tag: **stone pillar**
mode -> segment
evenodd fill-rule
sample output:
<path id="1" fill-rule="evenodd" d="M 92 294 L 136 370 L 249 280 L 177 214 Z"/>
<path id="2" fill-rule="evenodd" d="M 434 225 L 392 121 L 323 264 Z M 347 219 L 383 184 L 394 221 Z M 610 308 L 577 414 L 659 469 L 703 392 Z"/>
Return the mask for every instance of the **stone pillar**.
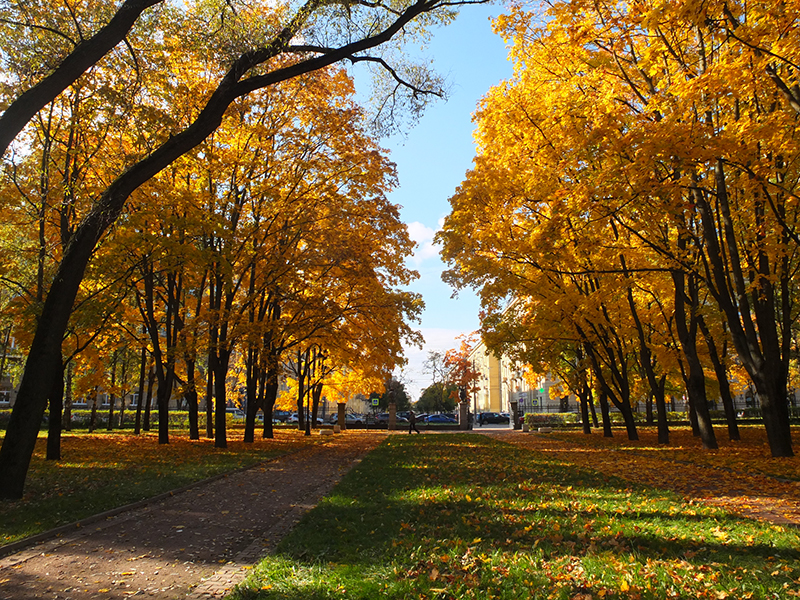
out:
<path id="1" fill-rule="evenodd" d="M 459 430 L 469 430 L 469 401 L 463 401 L 459 403 Z"/>
<path id="2" fill-rule="evenodd" d="M 338 403 L 337 422 L 339 426 L 341 431 L 346 431 L 346 403 Z"/>
<path id="3" fill-rule="evenodd" d="M 396 403 L 390 401 L 389 406 L 389 410 L 388 431 L 392 431 L 396 430 Z"/>
<path id="4" fill-rule="evenodd" d="M 521 425 L 519 420 L 521 415 L 519 415 L 518 408 L 518 401 L 513 400 L 510 402 L 511 412 L 511 416 L 513 427 L 513 429 L 517 430 L 521 428 Z"/>

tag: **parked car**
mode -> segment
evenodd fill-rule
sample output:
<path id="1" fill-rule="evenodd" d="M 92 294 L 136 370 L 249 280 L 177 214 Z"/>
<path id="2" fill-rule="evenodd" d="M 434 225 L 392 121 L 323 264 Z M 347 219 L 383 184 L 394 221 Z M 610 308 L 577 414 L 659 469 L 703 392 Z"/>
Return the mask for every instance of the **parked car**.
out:
<path id="1" fill-rule="evenodd" d="M 478 414 L 478 422 L 481 424 L 508 424 L 510 421 L 510 417 L 496 412 L 484 412 Z"/>
<path id="2" fill-rule="evenodd" d="M 374 423 L 389 423 L 389 413 L 380 413 L 375 416 Z M 396 423 L 408 423 L 408 419 L 397 414 L 395 419 Z"/>
<path id="3" fill-rule="evenodd" d="M 287 420 L 291 417 L 292 413 L 290 411 L 282 410 L 273 410 L 272 413 L 273 423 L 277 421 L 283 423 L 287 422 Z"/>
<path id="4" fill-rule="evenodd" d="M 233 407 L 229 407 L 225 409 L 227 414 L 231 414 L 234 418 L 238 419 L 239 418 L 244 419 L 245 415 L 244 411 L 238 408 Z"/>
<path id="5" fill-rule="evenodd" d="M 350 413 L 345 413 L 345 425 L 351 425 L 355 424 L 358 425 L 363 424 L 363 418 L 360 414 Z M 330 424 L 338 424 L 338 414 L 334 414 L 330 419 Z"/>
<path id="6" fill-rule="evenodd" d="M 292 415 L 288 418 L 286 422 L 289 423 L 295 424 L 299 422 L 299 417 L 298 413 L 292 413 Z M 317 417 L 316 422 L 318 424 L 323 424 L 323 420 L 321 418 Z"/>
<path id="7" fill-rule="evenodd" d="M 435 414 L 427 416 L 427 417 L 425 422 L 431 424 L 457 423 L 456 419 L 450 417 L 444 414 Z"/>

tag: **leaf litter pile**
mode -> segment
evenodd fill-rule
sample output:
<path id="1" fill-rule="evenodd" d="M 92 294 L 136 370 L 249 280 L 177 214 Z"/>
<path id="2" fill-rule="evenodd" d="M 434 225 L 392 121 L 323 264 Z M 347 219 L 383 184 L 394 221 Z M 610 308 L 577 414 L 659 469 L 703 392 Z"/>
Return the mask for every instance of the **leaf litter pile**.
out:
<path id="1" fill-rule="evenodd" d="M 329 497 L 312 510 L 271 556 L 262 561 L 231 597 L 240 600 L 257 598 L 286 600 L 404 598 L 443 600 L 467 598 L 595 600 L 620 599 L 706 598 L 711 599 L 788 598 L 800 596 L 800 536 L 797 528 L 743 518 L 720 507 L 692 501 L 675 492 L 631 481 L 576 463 L 552 450 L 543 452 L 476 435 L 429 435 L 425 436 L 392 436 L 351 471 Z M 678 474 L 684 464 L 661 463 Z"/>
<path id="2" fill-rule="evenodd" d="M 528 448 L 543 452 L 555 458 L 597 470 L 632 482 L 672 490 L 687 498 L 717 505 L 746 516 L 781 524 L 800 526 L 800 456 L 789 458 L 771 458 L 764 427 L 758 426 L 740 427 L 741 440 L 731 441 L 724 439 L 721 428 L 717 433 L 720 449 L 715 451 L 703 450 L 689 428 L 680 428 L 670 431 L 671 443 L 666 446 L 657 444 L 657 434 L 654 429 L 642 428 L 639 441 L 629 441 L 622 435 L 607 439 L 598 434 L 586 435 L 578 431 L 560 431 L 554 434 L 514 437 L 515 441 Z M 794 448 L 800 448 L 800 428 L 793 428 Z"/>

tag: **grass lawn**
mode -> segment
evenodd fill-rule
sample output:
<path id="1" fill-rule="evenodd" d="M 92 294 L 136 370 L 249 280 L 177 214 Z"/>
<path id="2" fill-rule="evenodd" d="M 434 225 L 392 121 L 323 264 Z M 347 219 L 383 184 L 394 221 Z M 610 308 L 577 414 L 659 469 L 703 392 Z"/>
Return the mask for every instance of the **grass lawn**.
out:
<path id="1" fill-rule="evenodd" d="M 800 530 L 743 519 L 723 510 L 685 501 L 674 493 L 624 481 L 538 451 L 502 443 L 480 435 L 391 436 L 361 462 L 322 503 L 312 510 L 280 545 L 276 554 L 256 565 L 248 579 L 230 598 L 291 600 L 344 599 L 562 599 L 566 600 L 698 598 L 731 599 L 800 597 Z"/>
<path id="2" fill-rule="evenodd" d="M 719 451 L 707 451 L 702 449 L 699 438 L 693 436 L 689 427 L 671 427 L 670 432 L 670 445 L 657 444 L 657 430 L 653 427 L 639 427 L 639 441 L 628 441 L 623 429 L 615 429 L 613 438 L 602 438 L 602 430 L 595 429 L 593 434 L 587 436 L 579 430 L 558 430 L 550 437 L 562 439 L 578 449 L 584 447 L 599 450 L 614 450 L 615 454 L 605 453 L 618 458 L 620 453 L 635 456 L 650 454 L 659 461 L 676 461 L 749 473 L 758 473 L 787 480 L 800 481 L 800 454 L 790 458 L 773 458 L 770 453 L 764 425 L 739 425 L 741 440 L 729 441 L 726 427 L 718 425 L 714 427 L 719 447 Z M 800 452 L 800 427 L 793 426 L 791 430 L 793 447 Z"/>
<path id="3" fill-rule="evenodd" d="M 285 430 L 276 431 L 274 440 L 263 440 L 257 436 L 255 444 L 242 443 L 242 427 L 228 429 L 228 449 L 215 449 L 212 440 L 188 440 L 188 432 L 171 432 L 169 445 L 159 445 L 155 432 L 136 436 L 126 432 L 64 433 L 62 440 L 62 461 L 44 461 L 46 432 L 40 434 L 30 468 L 23 500 L 0 503 L 0 545 L 5 544 L 133 502 L 144 499 L 222 473 L 253 465 L 306 444 L 318 442 L 318 438 L 304 438 L 300 432 Z"/>

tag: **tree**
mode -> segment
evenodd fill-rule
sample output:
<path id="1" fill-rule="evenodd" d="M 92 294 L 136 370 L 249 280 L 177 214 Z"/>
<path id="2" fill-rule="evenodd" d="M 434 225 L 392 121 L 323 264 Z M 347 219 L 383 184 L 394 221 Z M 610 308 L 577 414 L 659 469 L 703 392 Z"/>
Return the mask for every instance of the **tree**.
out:
<path id="1" fill-rule="evenodd" d="M 449 385 L 442 382 L 436 382 L 427 387 L 423 390 L 419 399 L 415 404 L 415 409 L 419 412 L 431 413 L 444 412 L 451 412 L 455 409 L 457 401 L 458 390 L 457 386 L 451 384 Z"/>
<path id="2" fill-rule="evenodd" d="M 142 13 L 148 8 L 160 3 L 163 0 L 125 0 L 109 21 L 88 38 L 82 30 L 86 22 L 76 16 L 76 12 L 69 10 L 74 31 L 67 32 L 57 30 L 65 25 L 64 17 L 44 3 L 41 14 L 36 14 L 27 7 L 20 4 L 14 7 L 9 4 L 5 6 L 2 21 L 4 38 L 8 43 L 12 35 L 18 43 L 33 44 L 35 53 L 37 43 L 55 43 L 52 39 L 42 39 L 48 33 L 54 34 L 56 49 L 55 56 L 61 59 L 49 74 L 37 82 L 19 82 L 25 88 L 7 106 L 0 117 L 0 157 L 4 154 L 13 140 L 36 114 L 56 98 L 124 39 Z M 38 48 L 39 59 L 52 60 L 53 56 Z M 54 27 L 49 19 L 55 12 L 62 20 Z M 14 52 L 4 45 L 4 53 L 7 57 Z M 15 12 L 22 14 L 21 20 L 16 18 Z M 90 17 L 91 13 L 77 16 Z"/>
<path id="3" fill-rule="evenodd" d="M 383 382 L 384 390 L 384 394 L 380 397 L 379 406 L 381 410 L 388 410 L 389 404 L 394 403 L 397 411 L 408 411 L 411 407 L 411 401 L 408 395 L 403 382 L 393 377 L 389 377 Z"/>
<path id="4" fill-rule="evenodd" d="M 426 92 L 435 90 L 425 70 L 416 69 L 406 72 L 391 70 L 385 58 L 368 52 L 395 38 L 402 40 L 425 28 L 416 20 L 423 16 L 432 21 L 450 18 L 452 7 L 472 2 L 443 2 L 439 0 L 424 0 L 392 7 L 364 2 L 346 6 L 309 0 L 284 20 L 280 11 L 267 11 L 269 18 L 248 22 L 253 13 L 243 12 L 240 17 L 226 5 L 221 11 L 228 12 L 222 31 L 232 43 L 215 48 L 229 50 L 231 54 L 217 56 L 226 67 L 209 68 L 208 75 L 219 75 L 202 109 L 153 142 L 147 155 L 134 161 L 107 186 L 71 236 L 39 315 L 38 325 L 26 363 L 26 368 L 0 455 L 0 477 L 4 497 L 20 497 L 46 399 L 60 370 L 60 345 L 84 272 L 94 250 L 106 231 L 118 218 L 132 193 L 177 159 L 189 152 L 216 130 L 230 105 L 247 94 L 306 74 L 344 60 L 386 66 L 399 85 L 395 90 L 411 90 L 411 109 L 419 108 Z M 250 37 L 239 35 L 261 24 L 260 33 Z M 359 24 L 370 23 L 362 37 Z M 302 43 L 292 45 L 292 40 L 301 39 Z"/>
<path id="5" fill-rule="evenodd" d="M 476 383 L 480 376 L 469 357 L 471 348 L 475 345 L 475 334 L 458 336 L 459 348 L 447 350 L 443 358 L 443 365 L 446 372 L 446 380 L 448 384 L 457 386 L 457 396 L 453 399 L 459 402 L 466 401 L 477 388 Z"/>
<path id="6" fill-rule="evenodd" d="M 698 344 L 699 323 L 724 315 L 725 333 L 759 392 L 773 456 L 792 455 L 785 387 L 797 293 L 793 276 L 798 267 L 795 198 L 791 190 L 800 175 L 795 166 L 796 113 L 789 93 L 787 107 L 775 102 L 775 89 L 795 77 L 786 58 L 794 53 L 782 33 L 749 26 L 761 16 L 772 23 L 773 3 L 673 6 L 664 11 L 652 6 L 580 1 L 552 3 L 546 28 L 520 7 L 498 23 L 514 46 L 515 78 L 489 93 L 479 113 L 479 153 L 473 170 L 453 198 L 453 210 L 440 237 L 445 243 L 445 256 L 456 264 L 448 275 L 456 285 L 480 285 L 486 309 L 501 313 L 503 301 L 516 294 L 561 303 L 560 312 L 573 326 L 604 394 L 614 401 L 613 388 L 623 396 L 646 383 L 659 404 L 660 388 L 678 371 L 684 376 L 704 446 L 716 446 L 706 409 L 705 369 L 713 362 L 708 344 Z M 665 346 L 647 339 L 654 327 L 644 323 L 636 288 L 654 294 L 647 304 L 668 309 Z M 567 282 L 578 287 L 558 298 L 535 287 Z M 650 371 L 657 351 L 661 372 Z M 639 375 L 629 360 L 638 354 Z M 638 339 L 638 349 L 622 344 Z"/>

